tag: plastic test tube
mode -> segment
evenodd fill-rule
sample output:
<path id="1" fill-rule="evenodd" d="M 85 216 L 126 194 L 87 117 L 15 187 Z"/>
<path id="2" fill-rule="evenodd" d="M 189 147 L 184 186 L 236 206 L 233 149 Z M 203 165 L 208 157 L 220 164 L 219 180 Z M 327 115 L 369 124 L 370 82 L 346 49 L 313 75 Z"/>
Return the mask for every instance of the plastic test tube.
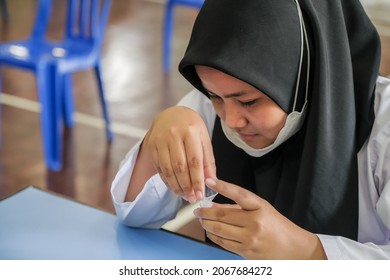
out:
<path id="1" fill-rule="evenodd" d="M 212 201 L 218 193 L 215 191 L 211 189 L 206 186 L 205 187 L 205 196 L 200 202 L 200 206 L 203 207 L 211 207 L 212 205 Z"/>

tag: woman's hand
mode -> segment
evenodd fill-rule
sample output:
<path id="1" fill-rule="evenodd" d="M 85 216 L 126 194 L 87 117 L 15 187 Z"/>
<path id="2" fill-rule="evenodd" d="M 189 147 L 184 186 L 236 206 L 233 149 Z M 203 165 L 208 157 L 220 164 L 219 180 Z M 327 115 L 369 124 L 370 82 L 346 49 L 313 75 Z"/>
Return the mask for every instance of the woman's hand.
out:
<path id="1" fill-rule="evenodd" d="M 223 205 L 214 203 L 211 208 L 198 208 L 193 212 L 200 220 L 203 227 L 206 231 L 209 238 L 214 242 L 227 250 L 231 251 L 240 255 L 247 259 L 327 259 L 320 241 L 316 235 L 301 228 L 293 223 L 281 214 L 265 200 L 251 192 L 238 186 L 219 180 L 207 179 L 206 184 L 211 188 L 236 202 L 236 205 Z"/>
<path id="2" fill-rule="evenodd" d="M 188 107 L 176 106 L 167 109 L 160 113 L 155 119 L 151 127 L 145 137 L 141 148 L 147 155 L 165 183 L 171 191 L 192 203 L 203 198 L 204 190 L 204 182 L 206 177 L 216 178 L 216 173 L 215 162 L 210 137 L 203 121 L 197 113 Z"/>

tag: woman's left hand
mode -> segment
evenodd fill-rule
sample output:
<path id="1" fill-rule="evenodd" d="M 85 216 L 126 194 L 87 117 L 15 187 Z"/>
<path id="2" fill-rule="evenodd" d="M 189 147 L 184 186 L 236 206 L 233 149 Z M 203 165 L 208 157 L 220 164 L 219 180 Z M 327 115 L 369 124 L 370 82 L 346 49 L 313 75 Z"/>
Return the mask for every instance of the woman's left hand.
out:
<path id="1" fill-rule="evenodd" d="M 234 205 L 225 205 L 213 203 L 213 206 L 209 208 L 198 208 L 193 212 L 199 219 L 209 238 L 218 245 L 225 249 L 240 255 L 247 259 L 327 259 L 319 238 L 314 234 L 303 229 L 292 222 L 282 215 L 270 204 L 265 200 L 245 189 L 233 184 L 218 180 L 207 179 L 206 184 L 211 188 L 228 198 L 238 203 Z"/>

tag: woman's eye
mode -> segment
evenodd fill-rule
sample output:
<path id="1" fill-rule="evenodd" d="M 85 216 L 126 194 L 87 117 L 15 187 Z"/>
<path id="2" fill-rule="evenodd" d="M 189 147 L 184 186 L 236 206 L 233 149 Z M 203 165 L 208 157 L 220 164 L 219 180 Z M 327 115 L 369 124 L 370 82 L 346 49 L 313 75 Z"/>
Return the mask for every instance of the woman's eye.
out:
<path id="1" fill-rule="evenodd" d="M 253 105 L 257 102 L 256 98 L 255 100 L 247 101 L 244 102 L 240 101 L 238 102 L 242 105 L 241 106 L 245 107 L 249 107 Z"/>

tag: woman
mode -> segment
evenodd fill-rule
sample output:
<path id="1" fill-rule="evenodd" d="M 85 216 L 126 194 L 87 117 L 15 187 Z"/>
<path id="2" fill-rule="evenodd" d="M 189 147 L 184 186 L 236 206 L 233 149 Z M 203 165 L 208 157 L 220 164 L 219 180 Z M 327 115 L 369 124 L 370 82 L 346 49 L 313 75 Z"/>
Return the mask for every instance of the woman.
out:
<path id="1" fill-rule="evenodd" d="M 132 149 L 113 183 L 112 192 L 117 213 L 124 223 L 133 226 L 157 228 L 174 216 L 185 200 L 192 203 L 204 197 L 204 184 L 219 193 L 211 208 L 199 208 L 195 212 L 211 241 L 248 259 L 317 259 L 390 258 L 390 168 L 387 163 L 390 156 L 390 90 L 388 80 L 378 76 L 380 57 L 380 42 L 377 32 L 367 17 L 359 1 L 351 0 L 317 1 L 309 0 L 275 0 L 215 1 L 206 1 L 197 18 L 187 50 L 179 66 L 180 73 L 197 89 L 185 96 L 179 104 L 160 113 L 140 145 Z"/>

